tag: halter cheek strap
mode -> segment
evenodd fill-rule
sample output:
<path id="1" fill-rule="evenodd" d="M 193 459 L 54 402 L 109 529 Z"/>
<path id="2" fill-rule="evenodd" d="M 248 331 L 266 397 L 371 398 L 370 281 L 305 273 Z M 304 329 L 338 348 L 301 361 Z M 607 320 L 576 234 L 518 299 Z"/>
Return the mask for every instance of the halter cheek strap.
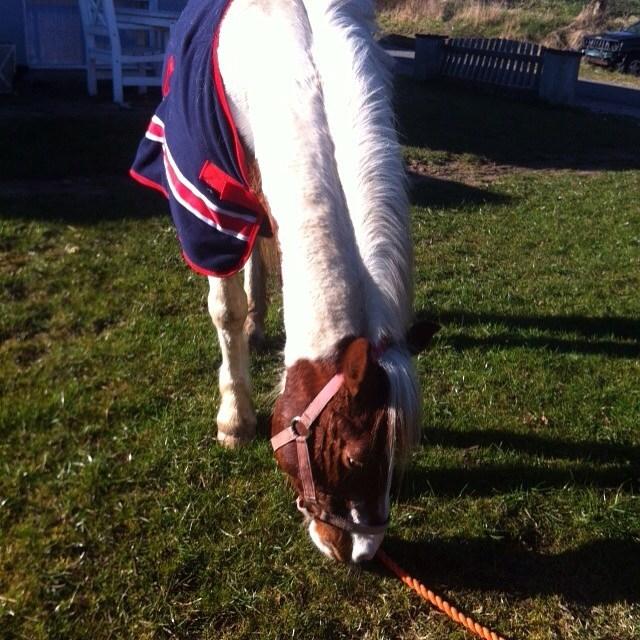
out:
<path id="1" fill-rule="evenodd" d="M 344 378 L 343 373 L 337 373 L 332 377 L 308 406 L 301 416 L 294 417 L 290 426 L 273 437 L 271 441 L 274 452 L 295 440 L 298 460 L 298 472 L 303 488 L 303 498 L 306 503 L 317 503 L 317 499 L 311 466 L 308 444 L 308 439 L 311 433 L 311 427 L 322 411 L 342 386 Z"/>
<path id="2" fill-rule="evenodd" d="M 290 426 L 271 438 L 271 444 L 274 452 L 295 441 L 297 456 L 299 478 L 302 484 L 303 496 L 297 498 L 297 505 L 299 510 L 310 514 L 317 519 L 344 530 L 368 535 L 384 533 L 388 524 L 388 520 L 380 525 L 367 525 L 354 522 L 320 508 L 317 499 L 311 464 L 308 441 L 313 425 L 325 407 L 343 385 L 344 377 L 342 373 L 336 373 L 327 383 L 307 407 L 301 416 L 294 417 Z"/>

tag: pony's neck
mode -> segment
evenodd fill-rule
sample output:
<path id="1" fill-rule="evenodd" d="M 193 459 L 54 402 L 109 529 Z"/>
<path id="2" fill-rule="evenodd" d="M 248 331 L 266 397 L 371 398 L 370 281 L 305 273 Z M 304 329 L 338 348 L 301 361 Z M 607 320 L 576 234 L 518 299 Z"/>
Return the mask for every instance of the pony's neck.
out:
<path id="1" fill-rule="evenodd" d="M 289 366 L 299 359 L 317 359 L 331 354 L 339 340 L 348 335 L 366 335 L 368 328 L 365 319 L 366 274 L 340 176 L 324 98 L 321 79 L 313 59 L 313 34 L 305 6 L 300 2 L 255 2 L 236 0 L 230 6 L 220 34 L 219 61 L 235 120 L 245 143 L 253 153 L 260 170 L 262 189 L 277 223 L 282 260 L 284 318 L 286 334 L 285 365 Z M 246 54 L 245 42 L 263 42 L 266 31 L 276 34 L 256 56 Z"/>
<path id="2" fill-rule="evenodd" d="M 362 268 L 353 232 L 343 199 L 331 194 L 317 194 L 293 209 L 298 214 L 279 216 L 278 234 L 282 258 L 284 320 L 286 334 L 285 365 L 289 366 L 299 359 L 317 359 L 331 354 L 339 340 L 348 335 L 361 335 L 365 327 L 362 276 Z"/>

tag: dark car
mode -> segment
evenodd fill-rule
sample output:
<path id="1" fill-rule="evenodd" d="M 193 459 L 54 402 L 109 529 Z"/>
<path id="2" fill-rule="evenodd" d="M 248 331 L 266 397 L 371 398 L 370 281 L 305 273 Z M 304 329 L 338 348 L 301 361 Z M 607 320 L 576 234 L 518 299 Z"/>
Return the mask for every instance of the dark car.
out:
<path id="1" fill-rule="evenodd" d="M 582 52 L 588 62 L 640 76 L 640 21 L 619 32 L 606 32 L 602 34 L 585 36 L 583 40 Z"/>

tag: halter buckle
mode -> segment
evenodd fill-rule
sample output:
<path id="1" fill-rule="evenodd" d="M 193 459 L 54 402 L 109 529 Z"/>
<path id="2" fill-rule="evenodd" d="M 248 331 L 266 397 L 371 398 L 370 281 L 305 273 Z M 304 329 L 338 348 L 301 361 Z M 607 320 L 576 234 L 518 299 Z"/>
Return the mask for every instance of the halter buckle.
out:
<path id="1" fill-rule="evenodd" d="M 310 430 L 305 424 L 302 420 L 300 416 L 296 416 L 291 420 L 290 427 L 292 431 L 296 436 L 296 439 L 301 438 L 308 439 L 310 434 Z M 302 425 L 303 430 L 299 429 L 299 425 Z"/>

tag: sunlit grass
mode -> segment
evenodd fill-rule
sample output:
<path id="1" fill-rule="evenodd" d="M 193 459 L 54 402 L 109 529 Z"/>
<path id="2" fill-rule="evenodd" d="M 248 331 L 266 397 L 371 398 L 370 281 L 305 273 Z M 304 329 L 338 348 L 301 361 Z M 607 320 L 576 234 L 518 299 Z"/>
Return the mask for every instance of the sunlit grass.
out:
<path id="1" fill-rule="evenodd" d="M 308 540 L 265 438 L 237 452 L 215 445 L 217 343 L 206 310 L 206 282 L 184 268 L 163 201 L 122 178 L 147 114 L 96 110 L 92 117 L 39 119 L 39 136 L 33 136 L 33 118 L 19 115 L 1 120 L 0 131 L 14 143 L 5 149 L 0 197 L 0 638 L 54 638 L 463 638 L 463 633 L 418 601 L 400 584 L 373 571 L 340 566 L 324 560 Z M 633 639 L 640 633 L 640 503 L 637 496 L 640 471 L 640 234 L 639 129 L 632 123 L 404 82 L 399 86 L 398 111 L 408 160 L 415 169 L 412 197 L 416 263 L 416 312 L 443 324 L 432 350 L 417 360 L 424 401 L 423 440 L 399 486 L 386 548 L 419 578 L 510 638 Z M 280 363 L 277 346 L 251 358 L 261 428 L 265 431 Z M 276 346 L 282 332 L 277 295 L 268 328 Z M 35 170 L 27 158 L 49 152 L 51 161 Z M 63 177 L 76 187 L 56 192 Z"/>

